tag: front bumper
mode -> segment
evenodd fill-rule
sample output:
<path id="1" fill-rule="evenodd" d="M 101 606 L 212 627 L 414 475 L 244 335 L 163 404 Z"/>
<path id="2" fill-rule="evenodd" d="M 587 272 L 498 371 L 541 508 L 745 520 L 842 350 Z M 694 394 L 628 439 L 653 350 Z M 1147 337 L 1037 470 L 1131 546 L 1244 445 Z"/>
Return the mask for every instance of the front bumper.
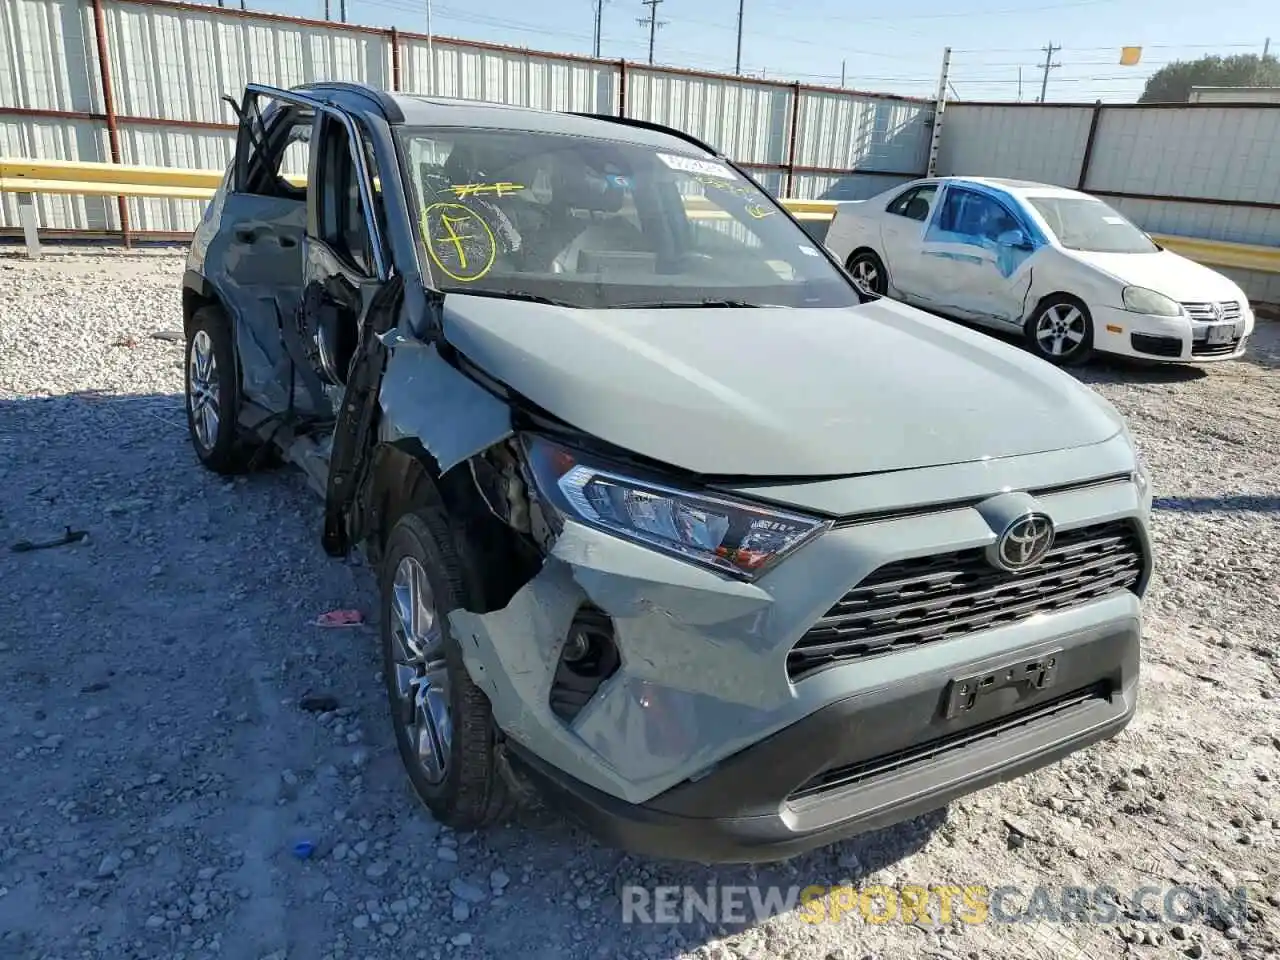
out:
<path id="1" fill-rule="evenodd" d="M 1092 447 L 792 486 L 735 487 L 725 492 L 850 519 L 814 540 L 752 584 L 735 580 L 568 521 L 539 572 L 501 609 L 482 614 L 455 609 L 448 618 L 470 676 L 489 698 L 495 723 L 513 755 L 552 789 L 576 798 L 607 839 L 614 828 L 595 810 L 616 811 L 647 823 L 670 816 L 726 825 L 725 857 L 742 848 L 734 830 L 775 830 L 754 846 L 782 852 L 861 830 L 1000 778 L 1018 774 L 1123 725 L 1120 718 L 1059 731 L 1058 741 L 982 761 L 983 748 L 965 747 L 964 755 L 978 759 L 935 782 L 907 789 L 861 812 L 842 810 L 830 790 L 801 799 L 793 794 L 810 778 L 958 733 L 964 724 L 935 717 L 944 686 L 971 671 L 1067 643 L 1078 646 L 1106 634 L 1115 650 L 1136 648 L 1146 574 L 1136 589 L 1094 589 L 1063 567 L 1037 573 L 1064 590 L 1085 589 L 1084 599 L 1042 607 L 1036 597 L 993 588 L 977 568 L 963 575 L 973 603 L 928 594 L 920 617 L 914 587 L 954 551 L 988 571 L 977 556 L 996 539 L 988 509 L 993 488 L 1035 492 L 1000 494 L 1035 505 L 1054 519 L 1062 549 L 1082 563 L 1130 563 L 1131 547 L 1114 554 L 1097 528 L 1131 527 L 1142 558 L 1149 558 L 1146 525 L 1149 500 L 1130 478 L 1134 453 L 1125 437 L 1119 434 Z M 875 609 L 895 608 L 874 629 L 938 631 L 870 654 L 853 651 L 825 661 L 831 611 L 874 572 L 904 563 L 911 567 L 899 596 L 891 586 Z M 573 622 L 587 604 L 612 624 L 622 664 L 570 717 L 559 711 L 557 671 Z M 1076 688 L 1107 679 L 1109 703 L 1129 688 L 1131 672 L 1100 656 L 1084 658 L 1099 668 Z M 746 798 L 756 779 L 771 785 L 746 808 L 696 804 L 704 789 Z M 983 701 L 991 716 L 967 715 L 975 723 L 1040 705 L 1029 698 Z M 1052 688 L 1072 694 L 1070 670 Z M 668 805 L 684 796 L 687 808 Z"/>
<path id="2" fill-rule="evenodd" d="M 1134 713 L 1138 686 L 1140 625 L 1137 620 L 1095 628 L 1019 651 L 1018 655 L 973 660 L 962 668 L 936 670 L 883 689 L 833 703 L 723 762 L 703 777 L 679 785 L 642 804 L 629 804 L 574 779 L 518 747 L 513 749 L 513 764 L 564 811 L 604 843 L 639 855 L 702 862 L 761 862 L 783 859 L 935 810 L 972 791 L 1028 773 L 1123 730 Z M 1041 690 L 1002 688 L 985 704 L 980 697 L 968 714 L 946 717 L 947 689 L 955 678 L 999 671 L 1030 658 L 1058 660 L 1056 682 Z"/>
<path id="3" fill-rule="evenodd" d="M 1239 358 L 1245 354 L 1248 340 L 1254 330 L 1255 320 L 1253 312 L 1246 308 L 1235 323 L 1232 339 L 1223 343 L 1209 343 L 1208 331 L 1212 324 L 1181 317 L 1167 317 L 1138 314 L 1110 307 L 1094 307 L 1094 345 L 1097 350 L 1126 356 L 1177 363 L 1208 363 Z"/>

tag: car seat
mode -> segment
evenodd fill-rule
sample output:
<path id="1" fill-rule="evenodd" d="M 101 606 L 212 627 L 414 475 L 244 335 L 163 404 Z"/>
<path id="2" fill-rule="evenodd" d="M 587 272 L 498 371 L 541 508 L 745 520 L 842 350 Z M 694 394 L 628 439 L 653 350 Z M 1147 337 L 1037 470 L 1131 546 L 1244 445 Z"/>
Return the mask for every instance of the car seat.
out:
<path id="1" fill-rule="evenodd" d="M 642 253 L 646 250 L 645 237 L 637 227 L 626 218 L 618 215 L 626 200 L 626 191 L 617 181 L 584 169 L 561 165 L 556 168 L 552 188 L 552 206 L 558 217 L 545 239 L 552 242 L 548 249 L 559 249 L 550 262 L 551 271 L 557 273 L 573 273 L 580 271 L 583 252 Z M 575 216 L 574 211 L 585 211 L 588 217 Z"/>

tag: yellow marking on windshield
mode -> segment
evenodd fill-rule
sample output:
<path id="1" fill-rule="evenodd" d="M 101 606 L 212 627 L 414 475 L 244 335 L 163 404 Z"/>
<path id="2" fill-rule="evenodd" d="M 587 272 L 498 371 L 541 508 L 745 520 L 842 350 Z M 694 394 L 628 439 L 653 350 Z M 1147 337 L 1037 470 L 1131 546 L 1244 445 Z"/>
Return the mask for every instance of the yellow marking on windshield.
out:
<path id="1" fill-rule="evenodd" d="M 440 202 L 423 209 L 421 228 L 427 251 L 435 265 L 447 276 L 459 282 L 473 282 L 485 276 L 493 266 L 497 252 L 497 240 L 491 228 L 479 214 L 464 204 L 447 202 Z"/>
<path id="2" fill-rule="evenodd" d="M 763 204 L 755 203 L 751 203 L 746 206 L 746 211 L 748 215 L 755 219 L 761 219 L 775 213 L 775 210 L 767 208 Z"/>
<path id="3" fill-rule="evenodd" d="M 452 185 L 450 189 L 458 199 L 462 199 L 489 194 L 499 197 L 503 197 L 515 192 L 526 189 L 525 185 L 508 182 L 458 184 Z"/>
<path id="4" fill-rule="evenodd" d="M 706 175 L 694 175 L 693 179 L 705 187 L 709 187 L 719 191 L 733 194 L 754 201 L 758 195 L 756 191 L 744 186 Z"/>

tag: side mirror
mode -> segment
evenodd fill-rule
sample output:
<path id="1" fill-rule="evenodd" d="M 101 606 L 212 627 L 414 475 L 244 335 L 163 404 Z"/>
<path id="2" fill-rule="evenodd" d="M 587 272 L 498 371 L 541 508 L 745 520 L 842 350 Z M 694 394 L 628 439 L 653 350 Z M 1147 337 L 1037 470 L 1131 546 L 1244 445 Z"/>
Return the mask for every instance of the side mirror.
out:
<path id="1" fill-rule="evenodd" d="M 1022 230 L 1018 229 L 1013 229 L 1000 234 L 997 240 L 997 244 L 1020 250 L 1031 250 L 1031 244 Z"/>

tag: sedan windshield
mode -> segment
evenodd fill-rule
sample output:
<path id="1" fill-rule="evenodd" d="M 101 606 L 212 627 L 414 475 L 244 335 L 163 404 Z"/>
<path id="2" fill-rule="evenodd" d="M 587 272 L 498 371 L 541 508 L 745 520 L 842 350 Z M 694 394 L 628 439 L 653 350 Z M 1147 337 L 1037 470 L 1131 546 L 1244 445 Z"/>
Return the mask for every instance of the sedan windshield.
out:
<path id="1" fill-rule="evenodd" d="M 701 155 L 612 140 L 512 130 L 408 127 L 399 132 L 411 183 L 410 202 L 432 278 L 441 290 L 593 308 L 658 307 L 848 307 L 859 302 L 850 283 L 770 197 L 726 165 Z"/>
<path id="2" fill-rule="evenodd" d="M 1026 201 L 1041 215 L 1064 248 L 1086 252 L 1109 253 L 1152 253 L 1160 250 L 1140 229 L 1104 202 L 1089 197 L 1031 196 Z"/>

